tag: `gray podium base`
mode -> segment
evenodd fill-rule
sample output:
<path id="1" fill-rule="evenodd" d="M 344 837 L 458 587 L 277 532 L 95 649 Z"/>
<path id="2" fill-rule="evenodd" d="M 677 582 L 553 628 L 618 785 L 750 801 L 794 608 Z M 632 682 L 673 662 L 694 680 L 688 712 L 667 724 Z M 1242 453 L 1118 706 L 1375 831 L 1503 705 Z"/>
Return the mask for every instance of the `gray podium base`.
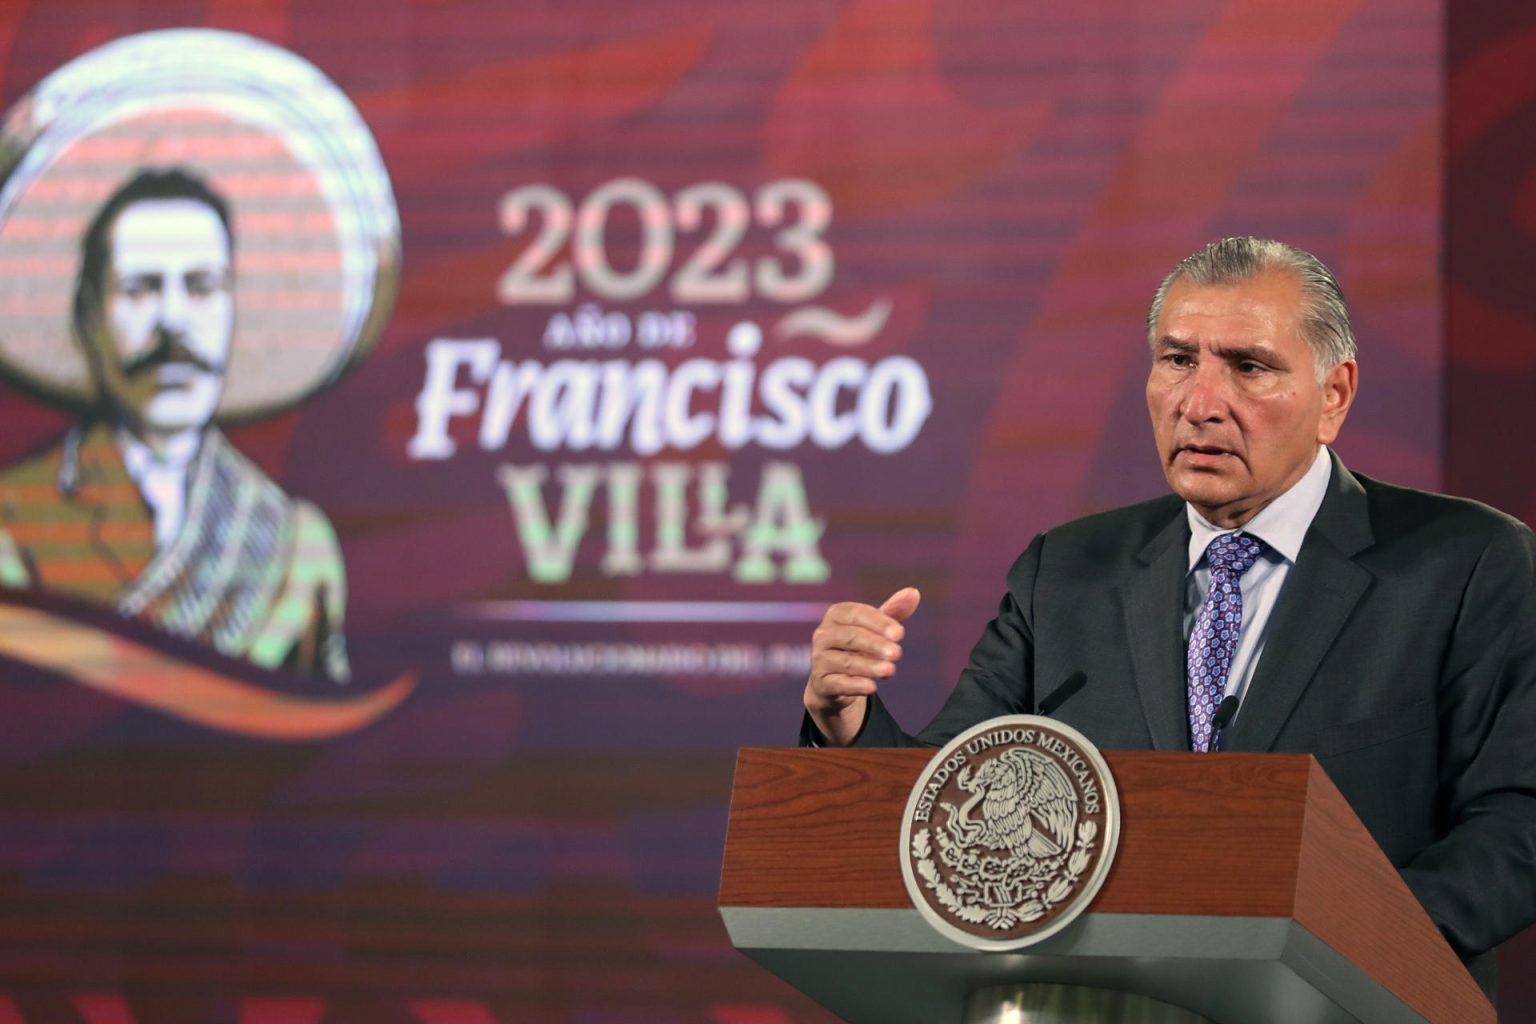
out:
<path id="1" fill-rule="evenodd" d="M 967 997 L 962 1019 L 965 1024 L 1086 1024 L 1090 1022 L 1115 1022 L 1119 1024 L 1210 1024 L 1209 1019 L 1185 1009 L 1144 996 L 1119 991 L 1058 984 L 1034 984 L 1030 985 L 1000 985 L 978 990 Z"/>
<path id="2" fill-rule="evenodd" d="M 1088 913 L 1041 943 L 1012 953 L 981 954 L 942 936 L 913 909 L 759 908 L 721 907 L 721 916 L 736 947 L 851 1024 L 928 1024 L 957 1020 L 969 993 L 1006 985 L 1050 984 L 1118 992 L 1132 991 L 1167 1005 L 1182 1005 L 1205 1019 L 1220 1024 L 1422 1024 L 1425 1019 L 1295 922 L 1284 918 L 1208 917 Z"/>

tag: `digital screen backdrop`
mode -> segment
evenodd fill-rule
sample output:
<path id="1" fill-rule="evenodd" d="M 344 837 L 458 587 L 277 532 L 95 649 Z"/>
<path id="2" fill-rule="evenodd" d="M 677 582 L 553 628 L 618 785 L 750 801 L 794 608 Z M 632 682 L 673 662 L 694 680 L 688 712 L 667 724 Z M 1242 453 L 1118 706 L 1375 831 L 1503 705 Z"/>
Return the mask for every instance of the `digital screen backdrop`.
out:
<path id="1" fill-rule="evenodd" d="M 812 627 L 831 601 L 924 593 L 888 703 L 914 727 L 939 704 L 1001 593 L 1004 571 L 1035 533 L 1063 520 L 1163 491 L 1145 414 L 1145 305 L 1179 258 L 1224 234 L 1274 236 L 1318 253 L 1341 276 L 1361 343 L 1362 390 L 1338 450 L 1351 467 L 1409 486 L 1443 486 L 1447 424 L 1442 278 L 1444 13 L 1428 0 L 1104 0 L 1075 4 L 861 0 L 703 5 L 673 2 L 33 3 L 0 11 L 0 705 L 0 1023 L 193 1021 L 640 1024 L 781 1024 L 830 1018 L 730 949 L 714 908 L 734 749 L 794 742 Z M 157 427 L 164 450 L 124 443 L 125 423 Z M 154 303 L 180 317 L 175 332 L 151 324 Z"/>

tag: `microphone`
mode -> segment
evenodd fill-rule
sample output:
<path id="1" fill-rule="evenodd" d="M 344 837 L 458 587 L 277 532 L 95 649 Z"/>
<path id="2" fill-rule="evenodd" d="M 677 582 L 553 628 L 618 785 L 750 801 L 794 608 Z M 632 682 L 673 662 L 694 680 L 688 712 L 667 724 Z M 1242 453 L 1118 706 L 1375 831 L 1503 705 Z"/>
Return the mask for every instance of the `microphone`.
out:
<path id="1" fill-rule="evenodd" d="M 1239 705 L 1239 698 L 1233 694 L 1223 698 L 1215 712 L 1212 719 L 1212 734 L 1208 749 L 1209 753 L 1217 750 L 1221 734 L 1237 712 Z"/>
<path id="2" fill-rule="evenodd" d="M 1086 683 L 1086 676 L 1083 672 L 1079 671 L 1074 673 L 1042 700 L 1038 704 L 1036 713 L 1041 716 L 1050 716 L 1057 708 L 1083 688 Z"/>

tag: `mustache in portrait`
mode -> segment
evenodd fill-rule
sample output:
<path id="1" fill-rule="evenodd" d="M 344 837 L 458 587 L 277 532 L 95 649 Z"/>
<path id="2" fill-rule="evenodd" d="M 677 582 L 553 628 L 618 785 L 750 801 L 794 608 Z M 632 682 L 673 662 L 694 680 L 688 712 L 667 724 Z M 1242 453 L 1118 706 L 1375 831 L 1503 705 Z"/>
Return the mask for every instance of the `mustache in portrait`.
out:
<path id="1" fill-rule="evenodd" d="M 161 327 L 155 331 L 156 343 L 152 348 L 124 360 L 122 366 L 125 376 L 131 379 L 157 370 L 169 364 L 186 364 L 211 374 L 221 373 L 225 369 L 222 361 L 216 363 L 194 351 L 185 343 L 185 333 Z"/>

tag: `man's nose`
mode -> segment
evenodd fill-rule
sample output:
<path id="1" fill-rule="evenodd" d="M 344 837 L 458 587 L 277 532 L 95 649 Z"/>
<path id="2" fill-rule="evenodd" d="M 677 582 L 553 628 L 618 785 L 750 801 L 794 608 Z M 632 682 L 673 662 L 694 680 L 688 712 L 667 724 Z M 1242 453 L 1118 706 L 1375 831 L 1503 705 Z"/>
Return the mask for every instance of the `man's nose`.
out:
<path id="1" fill-rule="evenodd" d="M 157 327 L 164 332 L 178 336 L 185 333 L 189 314 L 189 297 L 185 287 L 178 282 L 172 281 L 163 288 L 158 309 Z"/>
<path id="2" fill-rule="evenodd" d="M 1192 423 L 1210 422 L 1223 419 L 1228 415 L 1230 407 L 1229 392 L 1230 383 L 1224 367 L 1205 360 L 1188 380 L 1180 408 L 1181 416 Z"/>

